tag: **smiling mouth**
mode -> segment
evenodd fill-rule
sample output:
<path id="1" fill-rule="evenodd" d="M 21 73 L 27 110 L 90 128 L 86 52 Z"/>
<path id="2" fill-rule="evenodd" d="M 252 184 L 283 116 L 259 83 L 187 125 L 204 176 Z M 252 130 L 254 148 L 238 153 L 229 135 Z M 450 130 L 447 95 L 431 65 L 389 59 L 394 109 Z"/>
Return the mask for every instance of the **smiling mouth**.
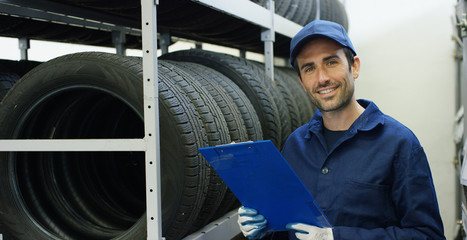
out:
<path id="1" fill-rule="evenodd" d="M 336 88 L 329 88 L 331 89 L 321 90 L 323 91 L 318 91 L 319 94 L 326 94 L 334 91 Z"/>

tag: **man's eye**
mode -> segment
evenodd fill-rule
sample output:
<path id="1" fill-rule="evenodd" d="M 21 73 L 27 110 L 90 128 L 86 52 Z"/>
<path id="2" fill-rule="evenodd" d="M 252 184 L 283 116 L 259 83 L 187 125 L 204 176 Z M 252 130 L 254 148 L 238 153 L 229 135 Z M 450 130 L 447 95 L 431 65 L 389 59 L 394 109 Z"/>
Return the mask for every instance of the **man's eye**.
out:
<path id="1" fill-rule="evenodd" d="M 338 62 L 334 60 L 332 61 L 330 61 L 326 64 L 330 66 L 337 64 Z"/>
<path id="2" fill-rule="evenodd" d="M 305 72 L 310 72 L 314 70 L 316 68 L 312 67 L 307 67 L 306 69 L 305 67 Z"/>

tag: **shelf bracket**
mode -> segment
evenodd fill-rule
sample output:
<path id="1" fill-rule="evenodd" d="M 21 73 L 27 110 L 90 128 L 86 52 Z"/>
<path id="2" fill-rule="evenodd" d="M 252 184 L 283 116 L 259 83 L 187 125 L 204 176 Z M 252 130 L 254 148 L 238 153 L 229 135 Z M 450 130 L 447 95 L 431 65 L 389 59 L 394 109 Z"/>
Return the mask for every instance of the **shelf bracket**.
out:
<path id="1" fill-rule="evenodd" d="M 30 47 L 30 42 L 28 38 L 20 38 L 18 41 L 18 46 L 20 50 L 20 60 L 28 60 L 28 50 Z"/>
<path id="2" fill-rule="evenodd" d="M 116 30 L 112 31 L 112 42 L 114 43 L 116 50 L 116 54 L 125 56 L 126 54 L 126 45 L 125 47 L 126 40 L 126 36 L 124 32 L 122 31 L 114 31 Z"/>
<path id="3" fill-rule="evenodd" d="M 171 43 L 171 38 L 170 31 L 166 29 L 161 29 L 159 30 L 160 34 L 160 43 L 159 43 L 162 55 L 167 54 L 169 51 L 169 46 Z"/>
<path id="4" fill-rule="evenodd" d="M 239 52 L 239 57 L 243 59 L 246 59 L 246 50 L 244 49 L 240 49 Z"/>

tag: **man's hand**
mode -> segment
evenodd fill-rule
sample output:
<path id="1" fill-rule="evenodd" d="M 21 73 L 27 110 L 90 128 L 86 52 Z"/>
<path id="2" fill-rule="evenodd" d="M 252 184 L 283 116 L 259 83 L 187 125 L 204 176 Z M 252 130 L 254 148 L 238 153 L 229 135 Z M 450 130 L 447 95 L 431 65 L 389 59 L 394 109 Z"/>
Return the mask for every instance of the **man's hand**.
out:
<path id="1" fill-rule="evenodd" d="M 301 223 L 289 223 L 286 227 L 287 229 L 296 231 L 295 234 L 296 237 L 301 240 L 334 240 L 332 230 L 332 228 L 322 228 L 305 224 Z"/>
<path id="2" fill-rule="evenodd" d="M 265 229 L 267 225 L 267 221 L 263 215 L 258 214 L 257 210 L 249 208 L 243 206 L 238 209 L 238 223 L 243 234 L 243 235 L 249 239 L 259 239 L 267 235 L 267 233 Z"/>

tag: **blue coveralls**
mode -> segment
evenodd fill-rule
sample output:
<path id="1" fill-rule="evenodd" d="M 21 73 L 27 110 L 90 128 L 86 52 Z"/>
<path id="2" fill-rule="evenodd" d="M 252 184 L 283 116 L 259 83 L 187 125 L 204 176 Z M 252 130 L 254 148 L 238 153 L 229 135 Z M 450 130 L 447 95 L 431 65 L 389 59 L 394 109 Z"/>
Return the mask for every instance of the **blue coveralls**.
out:
<path id="1" fill-rule="evenodd" d="M 281 152 L 302 181 L 309 190 L 334 226 L 333 232 L 335 240 L 349 240 L 364 239 L 373 240 L 396 239 L 400 240 L 419 239 L 445 239 L 435 191 L 429 166 L 424 151 L 415 135 L 406 127 L 392 118 L 383 114 L 373 102 L 364 100 L 357 100 L 366 110 L 362 114 L 335 144 L 329 151 L 323 135 L 323 122 L 321 112 L 317 111 L 310 122 L 299 128 L 291 134 Z"/>

